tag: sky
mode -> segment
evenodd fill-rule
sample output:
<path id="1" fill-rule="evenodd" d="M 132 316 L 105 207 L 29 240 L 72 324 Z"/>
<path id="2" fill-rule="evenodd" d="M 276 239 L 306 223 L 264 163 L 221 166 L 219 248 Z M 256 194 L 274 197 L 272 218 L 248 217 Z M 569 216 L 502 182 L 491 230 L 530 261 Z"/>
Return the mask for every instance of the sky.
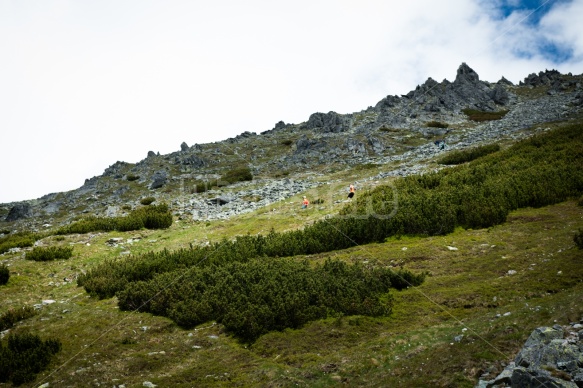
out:
<path id="1" fill-rule="evenodd" d="M 98 1 L 82 0 L 0 0 L 0 203 L 34 199 L 50 193 L 73 190 L 117 161 L 136 163 L 145 158 L 149 150 L 163 154 L 179 151 L 182 141 L 189 146 L 223 140 L 246 131 L 259 133 L 273 128 L 277 122 L 302 123 L 314 112 L 353 113 L 374 105 L 385 96 L 405 94 L 429 78 L 454 81 L 458 66 L 465 61 L 485 81 L 496 82 L 503 76 L 516 84 L 531 73 L 553 68 L 563 73 L 583 74 L 583 0 L 412 0 L 408 2 L 392 0 L 296 0 L 292 2 L 261 0 L 102 0 Z"/>

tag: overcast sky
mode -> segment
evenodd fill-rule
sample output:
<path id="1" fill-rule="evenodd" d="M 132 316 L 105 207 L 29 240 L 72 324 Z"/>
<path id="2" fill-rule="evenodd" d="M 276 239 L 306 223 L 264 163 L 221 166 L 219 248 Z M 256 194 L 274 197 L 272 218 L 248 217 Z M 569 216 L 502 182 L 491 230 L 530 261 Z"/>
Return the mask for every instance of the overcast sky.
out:
<path id="1" fill-rule="evenodd" d="M 135 163 L 143 159 L 150 150 L 163 154 L 178 151 L 183 141 L 190 145 L 222 140 L 246 131 L 261 132 L 273 128 L 276 122 L 301 123 L 315 112 L 350 113 L 364 109 L 390 94 L 405 94 L 430 77 L 438 81 L 455 79 L 457 67 L 464 61 L 484 80 L 495 82 L 503 76 L 516 84 L 530 73 L 548 69 L 583 74 L 583 0 L 446 0 L 377 1 L 311 0 L 280 1 L 266 0 L 208 0 L 22 1 L 0 0 L 0 203 L 37 198 L 48 193 L 73 190 L 117 161 Z"/>

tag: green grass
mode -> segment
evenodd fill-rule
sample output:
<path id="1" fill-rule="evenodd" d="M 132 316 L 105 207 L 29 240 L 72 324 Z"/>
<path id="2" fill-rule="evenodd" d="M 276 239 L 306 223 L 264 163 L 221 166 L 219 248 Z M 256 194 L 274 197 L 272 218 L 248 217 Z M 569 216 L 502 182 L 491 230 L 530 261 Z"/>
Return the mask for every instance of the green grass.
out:
<path id="1" fill-rule="evenodd" d="M 479 372 L 491 367 L 497 372 L 511 359 L 534 327 L 578 320 L 583 312 L 583 307 L 577 303 L 583 290 L 580 254 L 572 239 L 573 232 L 583 227 L 583 208 L 572 201 L 537 209 L 528 208 L 510 213 L 507 223 L 487 229 L 469 230 L 458 229 L 448 236 L 391 238 L 385 243 L 368 245 L 325 254 L 311 255 L 305 258 L 315 263 L 331 258 L 354 262 L 380 263 L 397 269 L 402 266 L 413 271 L 431 271 L 423 286 L 394 293 L 393 316 L 386 318 L 347 316 L 312 322 L 298 329 L 262 335 L 250 348 L 224 332 L 222 325 L 202 324 L 200 330 L 182 330 L 165 318 L 119 311 L 115 299 L 101 301 L 90 298 L 71 282 L 49 286 L 49 282 L 72 276 L 119 251 L 104 244 L 112 236 L 135 237 L 133 233 L 102 234 L 76 247 L 77 254 L 66 262 L 37 263 L 8 256 L 14 276 L 3 290 L 2 312 L 50 297 L 59 303 L 43 307 L 37 315 L 21 322 L 18 327 L 60 339 L 64 346 L 47 372 L 51 385 L 78 386 L 95 379 L 102 384 L 140 385 L 147 380 L 157 384 L 184 387 L 196 385 L 290 386 L 296 384 L 312 386 L 332 386 L 343 380 L 354 386 L 473 386 Z M 189 229 L 176 225 L 165 231 L 151 231 L 130 249 L 152 246 L 147 240 L 157 239 L 156 247 L 171 246 L 189 230 L 207 228 L 203 223 Z M 67 236 L 67 242 L 85 242 L 89 236 Z M 452 339 L 465 327 L 469 328 L 460 344 Z M 226 225 L 221 232 L 234 235 Z M 495 317 L 511 311 L 508 317 Z M 517 274 L 507 275 L 512 268 Z"/>

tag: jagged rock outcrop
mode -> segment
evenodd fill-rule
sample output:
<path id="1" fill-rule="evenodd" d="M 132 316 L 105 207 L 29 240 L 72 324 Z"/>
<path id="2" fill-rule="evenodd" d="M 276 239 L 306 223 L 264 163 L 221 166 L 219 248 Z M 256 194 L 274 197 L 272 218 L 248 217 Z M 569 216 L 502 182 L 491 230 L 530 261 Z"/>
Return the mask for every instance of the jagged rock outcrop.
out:
<path id="1" fill-rule="evenodd" d="M 494 380 L 488 381 L 479 380 L 477 388 L 486 388 L 509 387 L 517 388 L 536 387 L 560 387 L 571 388 L 583 387 L 583 328 L 583 320 L 579 323 L 574 323 L 565 328 L 559 325 L 551 327 L 539 327 L 533 331 L 516 357 Z"/>
<path id="2" fill-rule="evenodd" d="M 310 115 L 309 120 L 305 123 L 304 128 L 324 133 L 335 133 L 344 132 L 349 129 L 349 120 L 335 112 L 331 111 L 327 113 L 314 113 Z"/>
<path id="3" fill-rule="evenodd" d="M 110 176 L 115 178 L 118 179 L 123 177 L 121 170 L 125 167 L 129 165 L 128 163 L 121 161 L 117 161 L 117 162 L 110 166 L 104 171 L 103 176 Z"/>
<path id="4" fill-rule="evenodd" d="M 438 82 L 431 78 L 406 95 L 388 95 L 375 105 L 361 111 L 343 115 L 333 112 L 312 114 L 307 122 L 299 124 L 289 124 L 279 120 L 271 130 L 262 132 L 263 137 L 249 131 L 222 142 L 189 146 L 183 141 L 179 151 L 164 155 L 150 151 L 147 157 L 134 165 L 119 161 L 107 168 L 103 174 L 89 179 L 78 189 L 45 197 L 30 203 L 31 210 L 16 216 L 14 227 L 31 223 L 28 215 L 50 217 L 50 223 L 69 222 L 78 213 L 106 215 L 106 209 L 136 202 L 150 189 L 167 186 L 154 194 L 171 203 L 178 195 L 184 195 L 184 187 L 212 175 L 220 176 L 243 161 L 253 163 L 255 175 L 269 177 L 292 176 L 296 172 L 304 172 L 315 166 L 338 166 L 364 163 L 383 164 L 406 163 L 407 165 L 383 172 L 384 176 L 403 176 L 422 172 L 428 161 L 438 153 L 494 142 L 499 139 L 515 140 L 532 135 L 534 127 L 541 123 L 563 119 L 583 108 L 583 75 L 563 75 L 554 70 L 529 75 L 521 85 L 514 85 L 503 77 L 496 83 L 481 81 L 477 73 L 464 63 L 458 69 L 455 80 Z M 470 122 L 462 110 L 467 107 L 485 110 L 509 110 L 501 120 L 485 122 Z M 214 217 L 224 217 L 261 206 L 264 202 L 249 202 L 234 200 L 222 206 L 214 206 L 222 209 L 220 213 L 212 213 Z M 546 88 L 546 93 L 516 93 L 520 89 L 536 87 Z M 449 124 L 447 129 L 426 126 L 431 120 Z M 433 143 L 437 138 L 446 140 L 447 147 L 443 150 Z M 14 204 L 6 204 L 1 210 L 3 220 Z M 204 198 L 203 210 L 209 197 L 196 193 Z M 219 190 L 214 197 L 225 194 Z"/>
<path id="5" fill-rule="evenodd" d="M 233 138 L 230 138 L 226 139 L 226 142 L 233 144 L 245 139 L 255 136 L 257 136 L 258 135 L 254 132 L 253 132 L 246 131 L 238 135 Z"/>
<path id="6" fill-rule="evenodd" d="M 545 70 L 545 72 L 539 72 L 538 75 L 534 73 L 529 74 L 523 81 L 519 82 L 519 85 L 524 86 L 530 86 L 534 87 L 541 86 L 549 86 L 553 84 L 561 75 L 561 73 L 554 69 L 552 70 Z"/>
<path id="7" fill-rule="evenodd" d="M 32 208 L 30 204 L 26 202 L 21 202 L 15 204 L 10 210 L 8 214 L 5 219 L 5 221 L 14 221 L 31 217 L 33 214 Z"/>
<path id="8" fill-rule="evenodd" d="M 445 80 L 438 82 L 430 77 L 422 84 L 400 98 L 396 96 L 387 96 L 376 104 L 375 109 L 378 113 L 376 120 L 376 126 L 386 126 L 394 128 L 402 128 L 408 125 L 411 119 L 418 119 L 427 120 L 435 114 L 443 114 L 447 112 L 459 112 L 465 108 L 470 108 L 488 111 L 495 111 L 510 104 L 515 100 L 515 96 L 508 91 L 508 87 L 513 85 L 503 77 L 497 84 L 490 84 L 479 80 L 478 74 L 465 63 L 462 63 L 457 71 L 456 79 L 452 82 Z"/>

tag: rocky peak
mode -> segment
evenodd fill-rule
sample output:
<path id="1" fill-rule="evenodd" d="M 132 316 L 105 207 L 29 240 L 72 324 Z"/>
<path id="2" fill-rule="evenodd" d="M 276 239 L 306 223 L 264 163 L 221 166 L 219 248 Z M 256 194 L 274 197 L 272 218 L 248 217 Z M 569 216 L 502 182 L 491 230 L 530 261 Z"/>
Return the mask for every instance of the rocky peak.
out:
<path id="1" fill-rule="evenodd" d="M 456 78 L 453 84 L 474 83 L 479 82 L 479 77 L 477 73 L 464 62 L 458 67 Z"/>
<path id="2" fill-rule="evenodd" d="M 319 132 L 328 133 L 336 133 L 343 132 L 349 129 L 349 123 L 347 119 L 341 115 L 335 112 L 331 111 L 327 113 L 323 113 L 317 112 L 310 115 L 309 120 L 305 123 L 304 127 L 307 129 L 314 129 Z"/>

